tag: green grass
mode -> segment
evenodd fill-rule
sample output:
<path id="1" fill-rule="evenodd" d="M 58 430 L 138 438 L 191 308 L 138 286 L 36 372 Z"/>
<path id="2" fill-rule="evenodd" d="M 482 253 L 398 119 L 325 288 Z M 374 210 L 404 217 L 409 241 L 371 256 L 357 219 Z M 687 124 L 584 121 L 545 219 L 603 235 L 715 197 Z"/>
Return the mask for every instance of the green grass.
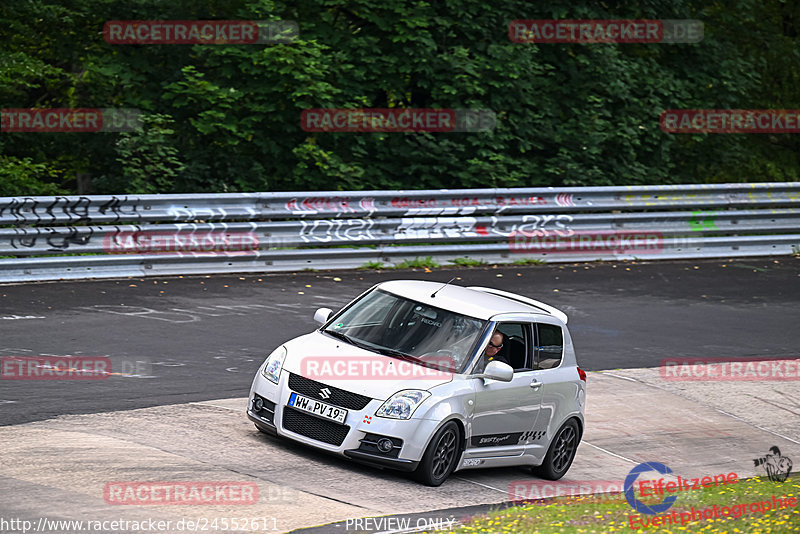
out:
<path id="1" fill-rule="evenodd" d="M 460 534 L 494 533 L 533 534 L 559 534 L 563 532 L 588 533 L 622 532 L 632 534 L 639 532 L 698 533 L 775 533 L 800 532 L 800 502 L 794 507 L 762 512 L 748 510 L 737 518 L 733 517 L 701 519 L 681 524 L 680 514 L 694 509 L 741 505 L 778 498 L 800 498 L 800 477 L 796 475 L 783 483 L 770 482 L 766 477 L 741 480 L 737 483 L 674 493 L 678 498 L 673 506 L 658 517 L 676 512 L 678 520 L 675 524 L 643 528 L 634 521 L 634 530 L 630 525 L 630 518 L 653 518 L 658 516 L 642 516 L 630 506 L 622 494 L 589 495 L 574 497 L 559 497 L 474 517 L 452 532 Z M 663 497 L 640 497 L 637 486 L 636 492 L 638 500 L 650 504 L 660 503 Z"/>
<path id="2" fill-rule="evenodd" d="M 536 258 L 523 258 L 514 261 L 512 265 L 534 265 L 543 264 L 547 263 L 544 260 Z"/>
<path id="3" fill-rule="evenodd" d="M 403 262 L 399 263 L 394 266 L 395 269 L 418 268 L 424 268 L 431 269 L 440 267 L 440 265 L 434 262 L 430 256 L 425 258 L 420 258 L 418 257 L 413 260 L 404 260 Z"/>
<path id="4" fill-rule="evenodd" d="M 381 270 L 386 268 L 382 262 L 368 262 L 358 267 L 358 269 L 363 270 Z"/>
<path id="5" fill-rule="evenodd" d="M 466 257 L 462 258 L 456 258 L 452 260 L 449 260 L 449 262 L 459 266 L 468 267 L 472 267 L 485 265 L 488 263 L 483 260 L 479 260 Z"/>

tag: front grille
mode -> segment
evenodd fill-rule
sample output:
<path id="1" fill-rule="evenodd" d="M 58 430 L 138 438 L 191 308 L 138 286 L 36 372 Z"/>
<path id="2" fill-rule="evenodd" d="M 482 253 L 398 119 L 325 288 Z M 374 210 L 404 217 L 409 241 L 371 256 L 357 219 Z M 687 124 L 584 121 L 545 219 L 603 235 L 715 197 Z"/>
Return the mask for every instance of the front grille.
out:
<path id="1" fill-rule="evenodd" d="M 362 410 L 372 399 L 368 397 L 330 386 L 324 384 L 290 372 L 289 379 L 289 387 L 293 390 L 303 395 L 345 408 L 355 410 Z M 327 398 L 320 396 L 320 389 L 327 388 L 330 392 L 330 396 Z"/>
<path id="2" fill-rule="evenodd" d="M 349 426 L 338 424 L 334 422 L 321 419 L 304 413 L 288 406 L 285 406 L 283 411 L 282 424 L 285 429 L 312 439 L 337 446 L 341 445 L 350 430 Z"/>

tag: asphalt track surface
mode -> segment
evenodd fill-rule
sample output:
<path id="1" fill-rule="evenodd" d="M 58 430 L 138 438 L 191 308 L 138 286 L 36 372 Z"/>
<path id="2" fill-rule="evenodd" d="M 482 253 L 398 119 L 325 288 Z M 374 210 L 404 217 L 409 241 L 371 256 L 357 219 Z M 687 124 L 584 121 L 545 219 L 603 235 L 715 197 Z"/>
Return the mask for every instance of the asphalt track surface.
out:
<path id="1" fill-rule="evenodd" d="M 0 380 L 0 425 L 13 425 L 65 415 L 107 412 L 246 396 L 254 373 L 267 354 L 280 343 L 314 329 L 313 311 L 320 306 L 336 309 L 377 282 L 393 279 L 424 279 L 444 282 L 458 276 L 457 284 L 495 287 L 533 297 L 564 310 L 570 317 L 569 324 L 581 367 L 592 371 L 659 366 L 662 359 L 675 356 L 729 358 L 752 356 L 774 358 L 797 354 L 800 326 L 800 258 L 656 262 L 632 262 L 463 268 L 403 271 L 300 272 L 275 275 L 209 276 L 7 285 L 0 286 L 0 356 L 72 355 L 109 357 L 113 374 L 104 380 Z"/>

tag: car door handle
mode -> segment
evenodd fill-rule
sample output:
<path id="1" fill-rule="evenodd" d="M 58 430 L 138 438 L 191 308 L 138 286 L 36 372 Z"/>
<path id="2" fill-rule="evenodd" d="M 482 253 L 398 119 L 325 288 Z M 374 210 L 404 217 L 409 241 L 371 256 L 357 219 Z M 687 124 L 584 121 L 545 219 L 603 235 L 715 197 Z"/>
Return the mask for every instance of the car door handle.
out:
<path id="1" fill-rule="evenodd" d="M 543 383 L 535 379 L 530 383 L 530 387 L 536 390 L 543 385 Z"/>

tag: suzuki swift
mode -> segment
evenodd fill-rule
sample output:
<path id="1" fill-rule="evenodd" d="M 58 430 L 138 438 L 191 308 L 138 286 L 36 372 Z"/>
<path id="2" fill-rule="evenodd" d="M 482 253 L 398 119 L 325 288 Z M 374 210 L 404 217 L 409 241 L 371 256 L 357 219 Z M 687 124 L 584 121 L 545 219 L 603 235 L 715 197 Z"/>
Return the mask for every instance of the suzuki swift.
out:
<path id="1" fill-rule="evenodd" d="M 391 281 L 377 284 L 336 313 L 321 307 L 313 317 L 322 327 L 275 348 L 257 372 L 250 391 L 247 414 L 259 430 L 372 465 L 414 472 L 419 481 L 435 487 L 443 483 L 452 472 L 463 469 L 529 465 L 538 476 L 556 481 L 570 468 L 584 429 L 586 373 L 578 367 L 565 313 L 539 301 L 496 289 L 458 286 L 429 281 Z"/>

